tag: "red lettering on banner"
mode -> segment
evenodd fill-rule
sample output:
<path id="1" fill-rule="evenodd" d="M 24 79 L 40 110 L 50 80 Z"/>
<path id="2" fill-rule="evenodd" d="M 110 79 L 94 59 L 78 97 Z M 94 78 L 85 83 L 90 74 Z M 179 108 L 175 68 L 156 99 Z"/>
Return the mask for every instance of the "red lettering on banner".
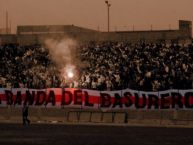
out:
<path id="1" fill-rule="evenodd" d="M 23 104 L 22 103 L 22 98 L 21 91 L 17 91 L 17 93 L 16 97 L 14 101 L 14 105 L 18 104 L 19 105 Z"/>
<path id="2" fill-rule="evenodd" d="M 28 102 L 29 105 L 33 105 L 35 97 L 35 90 L 34 92 L 33 90 L 31 95 L 30 91 L 26 91 L 26 93 L 24 101 L 24 105 L 26 105 Z"/>
<path id="3" fill-rule="evenodd" d="M 5 90 L 6 99 L 7 101 L 7 105 L 12 105 L 13 103 L 13 93 L 9 90 Z"/>
<path id="4" fill-rule="evenodd" d="M 37 91 L 37 96 L 35 105 L 39 106 L 44 104 L 46 99 L 46 92 L 42 91 Z"/>
<path id="5" fill-rule="evenodd" d="M 82 105 L 82 99 L 83 101 L 82 94 L 82 90 L 75 90 L 74 93 L 74 105 Z"/>
<path id="6" fill-rule="evenodd" d="M 63 91 L 61 103 L 61 105 L 70 105 L 71 104 L 73 100 L 72 101 L 73 97 L 72 99 L 72 93 L 69 91 Z"/>
<path id="7" fill-rule="evenodd" d="M 193 90 L 172 90 L 156 92 L 144 92 L 128 90 L 124 90 L 124 92 L 120 91 L 105 91 L 103 92 L 91 90 L 86 90 L 70 88 L 54 88 L 42 90 L 38 90 L 32 89 L 34 90 L 19 89 L 14 89 L 10 90 L 6 89 L 1 89 L 0 100 L 0 107 L 4 105 L 14 105 L 21 106 L 24 104 L 28 104 L 32 106 L 40 106 L 45 105 L 49 107 L 50 105 L 55 106 L 61 106 L 83 108 L 91 108 L 96 109 L 100 108 L 113 109 L 142 109 L 174 109 L 178 108 L 185 109 L 193 109 Z"/>
<path id="8" fill-rule="evenodd" d="M 56 100 L 55 102 L 56 98 L 55 100 L 55 94 L 53 90 L 50 90 L 48 97 L 46 101 L 46 106 L 49 102 L 50 103 L 53 105 L 51 106 L 55 106 Z"/>
<path id="9" fill-rule="evenodd" d="M 85 106 L 93 107 L 95 105 L 89 101 L 89 97 L 90 98 L 87 91 L 84 91 L 85 96 L 84 94 L 85 98 Z"/>
<path id="10" fill-rule="evenodd" d="M 109 94 L 105 93 L 101 93 L 101 107 L 110 107 L 111 105 L 111 96 Z"/>

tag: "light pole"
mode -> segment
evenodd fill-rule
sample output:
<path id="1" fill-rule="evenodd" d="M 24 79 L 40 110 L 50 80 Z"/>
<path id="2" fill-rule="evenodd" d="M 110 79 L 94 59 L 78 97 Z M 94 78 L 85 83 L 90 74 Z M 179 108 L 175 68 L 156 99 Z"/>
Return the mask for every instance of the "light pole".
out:
<path id="1" fill-rule="evenodd" d="M 105 2 L 107 6 L 108 16 L 108 31 L 109 33 L 110 20 L 109 10 L 111 5 L 109 2 L 110 1 L 105 1 Z"/>

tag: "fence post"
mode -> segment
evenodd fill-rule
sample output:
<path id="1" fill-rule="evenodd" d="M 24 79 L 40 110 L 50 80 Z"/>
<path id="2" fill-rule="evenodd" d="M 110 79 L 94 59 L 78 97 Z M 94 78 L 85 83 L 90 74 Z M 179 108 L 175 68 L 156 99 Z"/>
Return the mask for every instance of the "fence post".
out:
<path id="1" fill-rule="evenodd" d="M 128 123 L 128 111 L 126 111 L 125 114 L 125 118 L 124 123 Z"/>

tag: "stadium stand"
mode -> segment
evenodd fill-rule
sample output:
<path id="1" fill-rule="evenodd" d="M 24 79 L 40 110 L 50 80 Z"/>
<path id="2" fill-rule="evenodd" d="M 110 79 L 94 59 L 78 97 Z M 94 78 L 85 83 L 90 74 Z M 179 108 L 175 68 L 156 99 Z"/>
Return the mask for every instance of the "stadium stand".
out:
<path id="1" fill-rule="evenodd" d="M 77 68 L 79 76 L 76 81 L 77 85 L 65 84 L 66 87 L 73 86 L 83 89 L 90 89 L 104 91 L 117 90 L 129 88 L 134 90 L 151 91 L 160 91 L 170 89 L 193 89 L 193 43 L 186 45 L 175 43 L 168 44 L 164 43 L 149 43 L 141 42 L 137 43 L 119 42 L 90 42 L 90 43 L 79 45 L 79 52 L 77 57 L 86 65 L 83 67 Z M 52 60 L 49 51 L 45 46 L 39 45 L 21 46 L 17 44 L 0 45 L 0 64 L 2 68 L 0 70 L 0 88 L 34 88 L 38 89 L 64 87 L 58 70 L 56 65 Z M 30 108 L 29 112 L 31 121 L 41 121 L 76 122 L 107 123 L 115 123 L 140 124 L 142 123 L 163 125 L 168 124 L 184 124 L 188 125 L 193 123 L 192 111 L 160 110 L 129 110 L 126 117 L 124 112 L 105 112 L 101 111 L 95 112 L 91 111 L 86 112 L 82 111 L 65 111 L 65 109 L 39 108 Z M 21 112 L 21 108 L 16 108 L 2 107 L 0 110 L 0 120 L 18 121 L 22 121 Z"/>
<path id="2" fill-rule="evenodd" d="M 168 45 L 164 43 L 155 44 L 147 43 L 135 43 L 137 44 L 114 42 L 102 42 L 100 43 L 92 42 L 88 44 L 80 46 L 80 53 L 78 57 L 87 65 L 82 68 L 78 68 L 80 74 L 77 83 L 76 87 L 81 88 L 101 90 L 116 90 L 128 88 L 147 91 L 158 91 L 170 89 L 193 89 L 193 61 L 192 57 L 193 53 L 193 44 L 189 44 L 187 47 L 176 43 Z M 21 46 L 14 44 L 0 46 L 0 61 L 2 68 L 0 71 L 0 87 L 13 88 L 23 87 L 32 88 L 61 87 L 61 83 L 60 74 L 51 58 L 48 50 L 42 46 L 38 45 L 28 46 Z M 71 84 L 65 84 L 65 86 L 69 86 Z"/>

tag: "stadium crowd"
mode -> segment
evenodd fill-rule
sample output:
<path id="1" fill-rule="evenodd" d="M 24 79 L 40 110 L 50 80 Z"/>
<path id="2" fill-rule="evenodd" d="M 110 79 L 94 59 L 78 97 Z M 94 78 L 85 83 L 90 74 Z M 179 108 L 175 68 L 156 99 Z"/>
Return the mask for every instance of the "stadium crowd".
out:
<path id="1" fill-rule="evenodd" d="M 0 63 L 1 67 L 0 72 L 0 87 L 22 87 L 35 88 L 58 87 L 74 87 L 99 90 L 116 90 L 128 88 L 137 90 L 150 91 L 157 91 L 171 89 L 193 89 L 193 43 L 186 46 L 175 44 L 168 45 L 164 43 L 141 43 L 105 42 L 90 42 L 90 43 L 78 46 L 79 51 L 78 56 L 81 62 L 87 64 L 83 68 L 79 68 L 79 78 L 68 84 L 64 84 L 60 76 L 60 72 L 53 61 L 52 61 L 48 50 L 42 46 L 38 45 L 28 46 L 21 46 L 14 44 L 9 44 L 0 46 Z"/>
<path id="2" fill-rule="evenodd" d="M 0 63 L 1 67 L 0 72 L 0 87 L 4 87 L 11 88 L 11 87 L 18 88 L 28 87 L 29 88 L 37 88 L 54 87 L 58 87 L 60 84 L 58 73 L 58 72 L 55 66 L 52 62 L 46 49 L 38 45 L 28 46 L 21 46 L 13 44 L 9 44 L 0 47 Z"/>

